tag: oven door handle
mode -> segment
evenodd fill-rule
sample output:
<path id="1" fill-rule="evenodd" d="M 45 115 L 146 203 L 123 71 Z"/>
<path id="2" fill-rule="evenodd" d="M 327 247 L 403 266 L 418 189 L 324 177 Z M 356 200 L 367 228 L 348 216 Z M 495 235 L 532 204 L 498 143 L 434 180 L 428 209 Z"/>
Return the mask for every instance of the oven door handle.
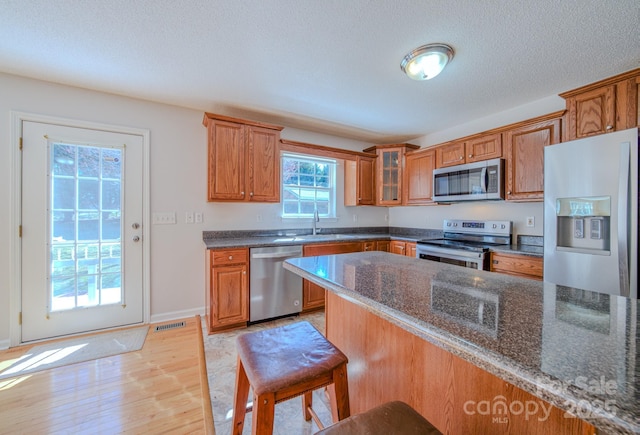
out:
<path id="1" fill-rule="evenodd" d="M 418 247 L 416 256 L 419 258 L 420 254 L 436 256 L 440 256 L 457 260 L 466 261 L 482 260 L 486 254 L 482 252 L 464 254 L 460 254 L 456 252 L 452 252 L 450 248 L 440 248 L 431 246 L 427 248 L 422 248 Z"/>

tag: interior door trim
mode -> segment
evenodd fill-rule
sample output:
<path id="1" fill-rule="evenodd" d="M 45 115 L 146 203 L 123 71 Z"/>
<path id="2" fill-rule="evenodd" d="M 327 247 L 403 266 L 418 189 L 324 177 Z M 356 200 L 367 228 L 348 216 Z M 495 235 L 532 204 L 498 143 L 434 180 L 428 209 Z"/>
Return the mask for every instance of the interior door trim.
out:
<path id="1" fill-rule="evenodd" d="M 21 244 L 19 231 L 22 207 L 21 199 L 22 169 L 22 154 L 20 148 L 20 142 L 22 135 L 22 122 L 28 121 L 72 127 L 98 130 L 142 136 L 143 140 L 143 198 L 142 239 L 146 241 L 143 246 L 143 269 L 142 273 L 143 289 L 143 322 L 147 325 L 150 321 L 150 159 L 150 130 L 115 125 L 70 119 L 17 111 L 11 111 L 10 139 L 12 164 L 10 168 L 11 173 L 9 178 L 10 186 L 12 211 L 10 221 L 12 236 L 9 241 L 11 256 L 10 260 L 9 321 L 9 347 L 21 345 L 21 334 L 22 330 L 20 322 L 21 302 Z"/>

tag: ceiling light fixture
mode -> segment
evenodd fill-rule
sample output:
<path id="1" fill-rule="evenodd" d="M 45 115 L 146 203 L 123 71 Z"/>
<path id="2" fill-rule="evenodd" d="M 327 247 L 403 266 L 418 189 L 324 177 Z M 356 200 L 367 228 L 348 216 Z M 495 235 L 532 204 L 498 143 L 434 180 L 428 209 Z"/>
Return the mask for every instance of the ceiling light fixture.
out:
<path id="1" fill-rule="evenodd" d="M 416 80 L 428 80 L 433 78 L 438 75 L 453 58 L 454 52 L 452 48 L 445 44 L 435 43 L 421 46 L 413 50 L 404 57 L 401 63 L 401 70 L 406 73 L 409 78 Z"/>

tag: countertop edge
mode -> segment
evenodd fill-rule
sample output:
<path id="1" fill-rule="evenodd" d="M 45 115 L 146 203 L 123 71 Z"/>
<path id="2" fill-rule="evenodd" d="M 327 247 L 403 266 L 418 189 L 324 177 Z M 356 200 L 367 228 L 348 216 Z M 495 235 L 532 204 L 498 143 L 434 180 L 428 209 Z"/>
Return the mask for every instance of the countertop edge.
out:
<path id="1" fill-rule="evenodd" d="M 449 352 L 490 373 L 567 412 L 578 409 L 596 418 L 581 418 L 596 427 L 610 433 L 640 433 L 640 427 L 632 422 L 634 416 L 626 415 L 624 419 L 614 413 L 607 412 L 592 403 L 593 398 L 586 395 L 568 395 L 567 392 L 575 392 L 565 389 L 557 390 L 552 388 L 558 381 L 543 373 L 532 371 L 526 367 L 513 363 L 509 365 L 502 361 L 500 356 L 493 356 L 492 352 L 477 346 L 399 311 L 379 303 L 330 281 L 317 276 L 285 261 L 284 268 L 350 301 L 374 314 L 444 350 Z"/>

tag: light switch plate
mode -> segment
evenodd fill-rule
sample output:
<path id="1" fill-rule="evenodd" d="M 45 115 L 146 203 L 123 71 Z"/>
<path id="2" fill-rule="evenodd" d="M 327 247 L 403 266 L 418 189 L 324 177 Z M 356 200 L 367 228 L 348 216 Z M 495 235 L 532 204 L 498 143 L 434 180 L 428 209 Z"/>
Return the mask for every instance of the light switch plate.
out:
<path id="1" fill-rule="evenodd" d="M 154 212 L 152 215 L 152 223 L 157 225 L 176 224 L 176 212 Z"/>
<path id="2" fill-rule="evenodd" d="M 530 217 L 526 217 L 526 226 L 529 227 L 534 227 L 535 225 L 535 217 L 533 216 L 528 216 Z"/>

